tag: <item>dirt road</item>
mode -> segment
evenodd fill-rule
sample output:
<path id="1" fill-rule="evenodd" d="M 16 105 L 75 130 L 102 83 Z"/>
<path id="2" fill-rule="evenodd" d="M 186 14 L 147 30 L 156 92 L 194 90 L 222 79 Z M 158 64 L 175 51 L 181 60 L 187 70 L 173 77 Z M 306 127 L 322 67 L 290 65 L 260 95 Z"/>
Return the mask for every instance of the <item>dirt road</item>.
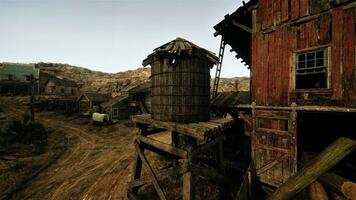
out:
<path id="1" fill-rule="evenodd" d="M 59 159 L 44 171 L 23 186 L 21 190 L 11 196 L 11 199 L 82 199 L 86 200 L 97 199 L 125 199 L 126 193 L 126 186 L 129 179 L 133 153 L 133 147 L 132 143 L 135 133 L 135 129 L 127 127 L 121 124 L 116 125 L 109 128 L 104 128 L 99 130 L 87 125 L 80 125 L 68 120 L 63 116 L 48 112 L 37 113 L 37 119 L 47 127 L 60 130 L 65 133 L 68 141 L 68 148 Z M 16 112 L 15 108 L 11 111 Z"/>

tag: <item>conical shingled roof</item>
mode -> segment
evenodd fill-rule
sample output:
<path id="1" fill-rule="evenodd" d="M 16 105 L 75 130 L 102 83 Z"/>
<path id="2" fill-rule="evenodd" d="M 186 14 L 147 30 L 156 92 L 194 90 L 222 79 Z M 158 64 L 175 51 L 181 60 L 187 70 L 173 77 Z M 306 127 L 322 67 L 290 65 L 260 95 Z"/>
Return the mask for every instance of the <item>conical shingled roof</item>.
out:
<path id="1" fill-rule="evenodd" d="M 176 39 L 169 42 L 153 50 L 154 51 L 152 54 L 148 55 L 146 59 L 144 60 L 143 61 L 143 66 L 146 66 L 153 62 L 153 55 L 160 53 L 177 54 L 179 55 L 180 53 L 185 51 L 186 52 L 192 51 L 194 49 L 198 49 L 203 51 L 206 56 L 206 58 L 215 64 L 219 62 L 219 60 L 217 56 L 212 52 L 200 47 L 189 41 L 183 38 L 177 37 Z"/>

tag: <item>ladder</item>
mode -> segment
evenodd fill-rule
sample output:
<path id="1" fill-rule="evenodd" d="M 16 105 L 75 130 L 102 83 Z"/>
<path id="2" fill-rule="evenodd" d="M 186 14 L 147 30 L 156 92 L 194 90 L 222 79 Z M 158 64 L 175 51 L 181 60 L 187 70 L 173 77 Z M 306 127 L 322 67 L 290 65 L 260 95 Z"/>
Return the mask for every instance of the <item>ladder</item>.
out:
<path id="1" fill-rule="evenodd" d="M 213 88 L 213 96 L 211 97 L 216 97 L 218 93 L 218 89 L 220 76 L 222 64 L 225 48 L 225 43 L 223 37 L 221 37 L 221 41 L 219 50 L 218 59 L 219 57 L 219 62 L 217 63 L 215 76 Z"/>

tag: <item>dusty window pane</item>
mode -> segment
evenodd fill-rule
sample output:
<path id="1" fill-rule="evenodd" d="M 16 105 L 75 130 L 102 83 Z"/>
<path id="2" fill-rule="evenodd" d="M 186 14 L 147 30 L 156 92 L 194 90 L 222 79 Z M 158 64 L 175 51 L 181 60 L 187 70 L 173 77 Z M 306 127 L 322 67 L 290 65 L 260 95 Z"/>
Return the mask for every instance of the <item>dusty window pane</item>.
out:
<path id="1" fill-rule="evenodd" d="M 297 56 L 296 82 L 296 89 L 300 89 L 321 88 L 326 88 L 327 86 L 327 69 L 325 65 L 326 64 L 325 59 L 325 49 L 321 50 L 319 50 L 300 53 Z"/>

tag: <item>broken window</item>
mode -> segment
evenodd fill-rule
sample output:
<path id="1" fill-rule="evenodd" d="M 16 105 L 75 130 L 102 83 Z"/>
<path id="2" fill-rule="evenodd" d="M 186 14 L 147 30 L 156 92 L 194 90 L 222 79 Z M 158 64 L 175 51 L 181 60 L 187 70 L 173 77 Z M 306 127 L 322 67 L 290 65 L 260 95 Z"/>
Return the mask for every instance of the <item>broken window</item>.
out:
<path id="1" fill-rule="evenodd" d="M 318 49 L 318 50 L 299 53 L 296 54 L 296 89 L 304 89 L 323 88 L 327 88 L 327 68 L 326 49 Z"/>

